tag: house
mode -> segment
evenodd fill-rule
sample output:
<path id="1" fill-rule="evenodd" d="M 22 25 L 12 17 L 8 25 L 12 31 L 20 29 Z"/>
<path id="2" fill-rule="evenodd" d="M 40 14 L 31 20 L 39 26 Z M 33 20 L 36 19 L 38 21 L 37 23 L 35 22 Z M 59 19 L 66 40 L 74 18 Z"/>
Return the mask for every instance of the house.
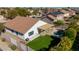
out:
<path id="1" fill-rule="evenodd" d="M 73 10 L 71 9 L 67 9 L 65 10 L 63 9 L 60 11 L 64 13 L 64 17 L 69 17 L 75 15 L 77 13 Z"/>
<path id="2" fill-rule="evenodd" d="M 48 19 L 43 18 L 45 19 L 43 19 L 46 23 L 48 20 L 48 24 L 50 21 L 50 25 L 52 21 L 54 22 L 58 20 L 66 20 L 70 17 L 76 14 L 76 12 L 74 10 L 70 9 L 55 9 L 57 10 L 50 11 L 50 12 L 46 14 L 46 18 Z"/>
<path id="3" fill-rule="evenodd" d="M 75 13 L 79 14 L 79 8 L 75 7 L 77 8 L 74 7 L 70 9 L 74 10 L 72 11 L 75 11 Z"/>
<path id="4" fill-rule="evenodd" d="M 1 35 L 8 40 L 10 42 L 15 45 L 22 50 L 27 50 L 26 46 L 26 42 L 29 41 L 33 40 L 33 38 L 39 35 L 42 31 L 39 31 L 43 29 L 41 29 L 39 30 L 40 27 L 48 23 L 45 22 L 40 20 L 39 20 L 29 17 L 25 17 L 17 16 L 17 17 L 11 20 L 10 20 L 4 24 L 6 28 L 5 30 L 6 32 Z"/>
<path id="5" fill-rule="evenodd" d="M 7 23 L 6 18 L 4 18 L 1 14 L 0 16 L 0 23 L 6 23 L 6 21 Z"/>
<path id="6" fill-rule="evenodd" d="M 31 38 L 37 35 L 38 33 L 39 35 L 38 30 L 38 28 L 41 26 L 46 24 L 46 23 L 40 20 L 37 20 L 33 18 L 27 17 L 22 17 L 18 16 L 12 20 L 9 21 L 5 24 L 6 28 L 6 32 L 9 32 L 13 34 L 18 36 L 19 37 L 24 40 L 31 40 Z"/>
<path id="7" fill-rule="evenodd" d="M 55 12 L 51 12 L 47 14 L 47 16 L 49 19 L 54 21 L 61 20 L 64 18 L 64 13 L 62 12 L 57 11 Z"/>
<path id="8" fill-rule="evenodd" d="M 64 17 L 70 17 L 70 15 L 69 11 L 67 11 L 62 9 L 62 10 L 60 11 L 64 13 Z"/>
<path id="9" fill-rule="evenodd" d="M 76 15 L 76 12 L 74 10 L 70 9 L 69 8 L 70 16 Z"/>

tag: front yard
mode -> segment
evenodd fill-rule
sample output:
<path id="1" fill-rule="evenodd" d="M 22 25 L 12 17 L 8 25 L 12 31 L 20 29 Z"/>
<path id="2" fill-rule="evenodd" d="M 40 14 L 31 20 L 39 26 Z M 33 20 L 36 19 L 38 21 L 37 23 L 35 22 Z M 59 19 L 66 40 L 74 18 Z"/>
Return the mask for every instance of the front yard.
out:
<path id="1" fill-rule="evenodd" d="M 40 36 L 37 38 L 28 43 L 27 45 L 34 50 L 39 50 L 44 48 L 48 48 L 51 43 L 52 39 L 50 36 L 46 35 L 44 36 Z"/>
<path id="2" fill-rule="evenodd" d="M 2 49 L 2 51 L 15 51 L 13 50 L 9 47 L 11 44 L 10 42 L 4 41 L 2 37 L 0 35 L 0 49 Z M 20 50 L 16 48 L 15 52 L 16 51 L 18 51 Z"/>

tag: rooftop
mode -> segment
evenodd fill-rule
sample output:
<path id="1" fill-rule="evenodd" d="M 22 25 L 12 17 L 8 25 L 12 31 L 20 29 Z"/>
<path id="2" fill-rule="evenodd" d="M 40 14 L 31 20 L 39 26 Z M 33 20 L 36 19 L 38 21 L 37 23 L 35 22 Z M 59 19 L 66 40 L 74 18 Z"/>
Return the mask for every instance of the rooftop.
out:
<path id="1" fill-rule="evenodd" d="M 44 30 L 48 29 L 52 27 L 53 27 L 55 26 L 50 24 L 46 24 L 40 27 L 39 28 Z"/>
<path id="2" fill-rule="evenodd" d="M 25 17 L 17 16 L 17 17 L 12 20 L 11 20 L 6 23 L 5 24 L 6 27 L 16 31 L 21 33 L 24 34 L 26 33 L 24 32 L 27 32 L 38 20 L 35 19 L 30 17 Z"/>
<path id="3" fill-rule="evenodd" d="M 47 13 L 52 15 L 55 16 L 62 14 L 65 14 L 62 12 L 60 12 L 56 11 L 58 12 L 53 12 Z"/>

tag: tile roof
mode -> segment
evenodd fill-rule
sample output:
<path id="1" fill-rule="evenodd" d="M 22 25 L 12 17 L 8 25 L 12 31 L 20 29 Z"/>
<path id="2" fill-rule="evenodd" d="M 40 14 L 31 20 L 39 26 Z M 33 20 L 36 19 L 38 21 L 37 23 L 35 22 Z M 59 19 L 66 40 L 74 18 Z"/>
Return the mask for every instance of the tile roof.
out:
<path id="1" fill-rule="evenodd" d="M 6 23 L 5 24 L 6 27 L 10 29 L 14 30 L 23 34 L 24 34 L 35 24 L 38 20 L 35 19 L 30 17 L 25 17 L 17 16 L 17 17 L 12 20 L 11 20 Z"/>
<path id="2" fill-rule="evenodd" d="M 54 20 L 56 18 L 54 16 L 50 15 L 48 15 L 48 17 Z"/>
<path id="3" fill-rule="evenodd" d="M 63 10 L 60 11 L 64 13 L 69 13 L 69 11 Z"/>

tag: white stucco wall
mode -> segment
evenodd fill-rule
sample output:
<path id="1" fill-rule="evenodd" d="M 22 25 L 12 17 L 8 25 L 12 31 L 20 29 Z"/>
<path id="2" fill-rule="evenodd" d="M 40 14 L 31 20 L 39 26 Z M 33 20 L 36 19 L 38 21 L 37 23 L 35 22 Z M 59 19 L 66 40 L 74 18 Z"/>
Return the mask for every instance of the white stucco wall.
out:
<path id="1" fill-rule="evenodd" d="M 11 30 L 6 29 L 5 28 L 6 32 L 8 32 L 19 37 L 19 38 L 24 39 L 24 37 L 20 35 L 16 35 L 16 33 L 14 32 L 9 31 Z"/>
<path id="2" fill-rule="evenodd" d="M 65 13 L 64 16 L 65 17 L 69 17 L 70 16 L 69 13 Z"/>
<path id="3" fill-rule="evenodd" d="M 6 32 L 8 32 L 19 37 L 20 38 L 25 40 L 27 38 L 31 39 L 37 35 L 38 35 L 38 28 L 43 25 L 48 24 L 46 22 L 39 20 L 36 24 L 27 31 L 23 36 L 19 35 L 15 35 L 17 34 L 14 32 L 9 31 L 11 30 L 6 29 Z M 34 31 L 34 34 L 30 36 L 27 34 L 32 31 L 33 31 Z"/>
<path id="4" fill-rule="evenodd" d="M 24 34 L 24 39 L 29 38 L 30 41 L 34 36 L 38 35 L 38 30 L 37 29 L 41 26 L 47 24 L 47 23 L 40 20 L 33 26 L 33 27 Z M 32 31 L 33 31 L 34 31 L 34 34 L 30 36 L 27 34 Z"/>
<path id="5" fill-rule="evenodd" d="M 58 15 L 57 18 L 57 20 L 63 20 L 64 16 L 62 15 Z"/>

